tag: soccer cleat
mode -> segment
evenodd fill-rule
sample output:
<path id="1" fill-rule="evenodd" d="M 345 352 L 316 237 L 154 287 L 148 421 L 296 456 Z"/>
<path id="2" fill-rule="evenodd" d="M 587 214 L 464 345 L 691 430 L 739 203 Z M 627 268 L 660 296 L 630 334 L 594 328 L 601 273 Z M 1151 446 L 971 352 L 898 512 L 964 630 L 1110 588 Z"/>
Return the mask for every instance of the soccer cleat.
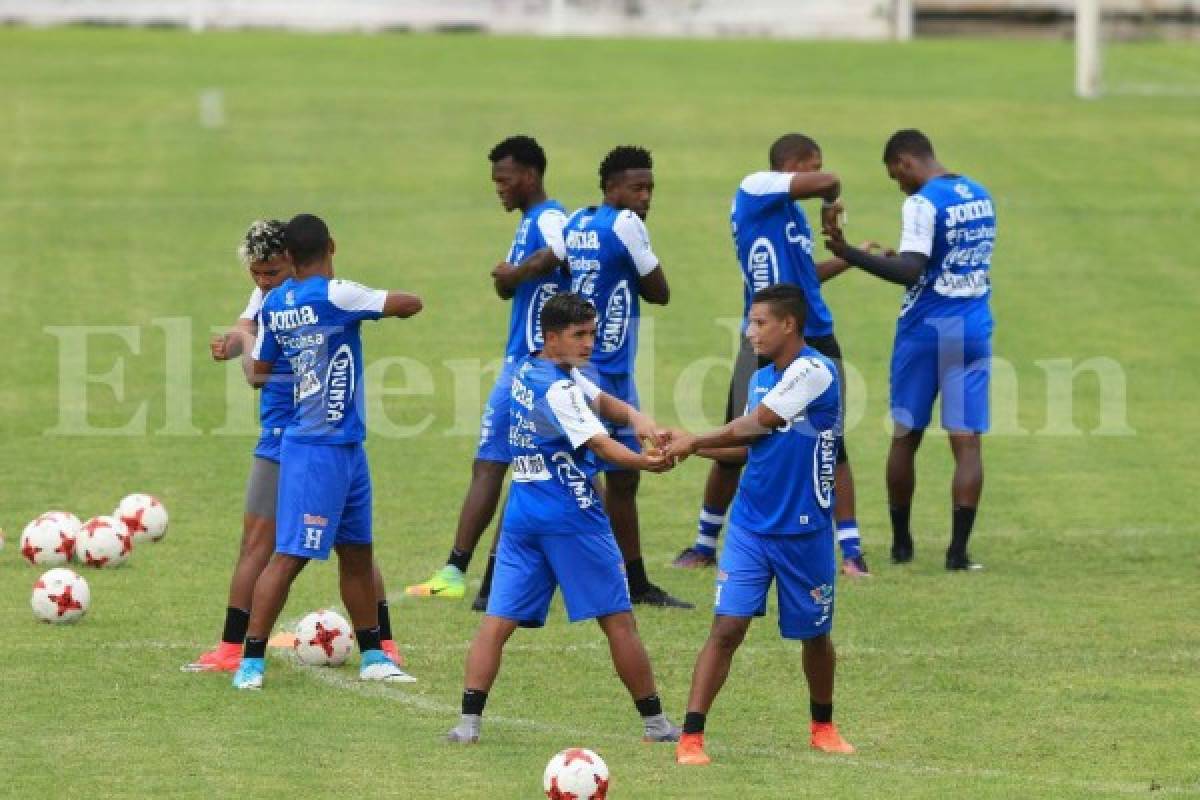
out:
<path id="1" fill-rule="evenodd" d="M 717 561 L 715 555 L 702 552 L 693 546 L 689 546 L 681 551 L 672 563 L 672 567 L 684 569 L 696 569 L 716 566 Z"/>
<path id="2" fill-rule="evenodd" d="M 894 542 L 891 548 L 891 560 L 893 564 L 903 564 L 911 562 L 914 557 L 914 548 L 912 542 L 910 541 L 906 543 L 900 542 Z"/>
<path id="3" fill-rule="evenodd" d="M 259 658 L 243 658 L 232 681 L 233 688 L 241 690 L 258 690 L 262 688 L 265 669 L 265 659 Z"/>
<path id="4" fill-rule="evenodd" d="M 486 612 L 489 598 L 489 596 L 480 592 L 476 596 L 472 603 L 471 610 L 480 613 Z"/>
<path id="5" fill-rule="evenodd" d="M 403 655 L 399 650 L 398 646 L 394 640 L 389 639 L 381 642 L 381 648 L 388 657 L 396 666 L 401 667 L 405 666 L 405 659 Z"/>
<path id="6" fill-rule="evenodd" d="M 465 594 L 465 578 L 463 574 L 457 567 L 448 564 L 439 569 L 427 582 L 407 586 L 405 592 L 408 596 L 417 597 L 443 597 L 451 599 L 462 599 Z"/>
<path id="7" fill-rule="evenodd" d="M 831 722 L 825 723 L 811 722 L 810 727 L 810 746 L 814 749 L 828 753 L 851 754 L 855 752 L 855 748 L 842 737 L 838 731 L 835 724 Z"/>
<path id="8" fill-rule="evenodd" d="M 649 734 L 645 732 L 641 740 L 645 743 L 654 743 L 679 742 L 682 735 L 682 727 L 671 725 L 668 730 L 661 733 Z"/>
<path id="9" fill-rule="evenodd" d="M 479 731 L 463 722 L 448 732 L 445 737 L 447 742 L 461 744 L 474 744 L 478 743 L 480 736 Z"/>
<path id="10" fill-rule="evenodd" d="M 857 556 L 842 560 L 841 573 L 845 576 L 853 578 L 863 578 L 872 577 L 863 555 Z"/>
<path id="11" fill-rule="evenodd" d="M 187 672 L 227 672 L 232 673 L 237 671 L 241 663 L 242 645 L 226 642 L 220 642 L 216 648 L 203 653 L 194 661 L 182 666 L 180 671 Z"/>
<path id="12" fill-rule="evenodd" d="M 983 565 L 972 561 L 967 553 L 964 551 L 960 553 L 948 550 L 946 554 L 945 568 L 950 571 L 974 571 L 983 569 Z"/>
<path id="13" fill-rule="evenodd" d="M 704 733 L 686 733 L 681 735 L 676 748 L 676 762 L 681 765 L 705 766 L 711 764 L 711 760 L 704 749 Z"/>
<path id="14" fill-rule="evenodd" d="M 649 584 L 645 588 L 636 593 L 631 593 L 631 602 L 635 604 L 666 608 L 693 609 L 694 604 L 673 596 L 657 585 Z"/>
<path id="15" fill-rule="evenodd" d="M 362 659 L 360 667 L 360 680 L 396 683 L 411 683 L 416 682 L 416 678 L 400 669 L 387 655 L 383 650 L 369 650 L 362 653 Z"/>

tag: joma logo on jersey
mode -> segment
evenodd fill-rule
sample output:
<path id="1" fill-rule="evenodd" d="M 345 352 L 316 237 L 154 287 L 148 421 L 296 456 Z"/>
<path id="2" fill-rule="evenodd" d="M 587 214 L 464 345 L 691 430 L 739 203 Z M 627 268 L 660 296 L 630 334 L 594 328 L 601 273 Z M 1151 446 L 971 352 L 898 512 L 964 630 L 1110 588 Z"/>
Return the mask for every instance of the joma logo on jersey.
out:
<path id="1" fill-rule="evenodd" d="M 769 239 L 765 237 L 759 237 L 752 244 L 747 256 L 747 265 L 753 290 L 757 291 L 773 285 L 779 282 L 779 273 L 777 256 L 773 246 Z"/>
<path id="2" fill-rule="evenodd" d="M 836 455 L 837 451 L 836 438 L 832 429 L 819 432 L 814 453 L 814 473 L 813 478 L 818 502 L 822 508 L 828 509 L 832 505 L 835 479 Z"/>
<path id="3" fill-rule="evenodd" d="M 620 349 L 624 344 L 631 312 L 632 299 L 627 280 L 623 280 L 615 287 L 608 300 L 603 327 L 600 333 L 600 349 L 605 352 L 614 352 Z"/>
<path id="4" fill-rule="evenodd" d="M 964 222 L 995 217 L 991 199 L 983 199 L 946 207 L 946 226 L 953 227 Z"/>
<path id="5" fill-rule="evenodd" d="M 339 423 L 345 415 L 348 403 L 353 394 L 355 386 L 355 369 L 353 355 L 349 344 L 343 344 L 335 353 L 330 362 L 325 382 L 326 390 L 326 420 L 330 423 Z"/>
<path id="6" fill-rule="evenodd" d="M 557 292 L 557 288 L 551 282 L 539 286 L 530 302 L 526 324 L 526 339 L 529 350 L 532 351 L 540 349 L 543 342 L 543 336 L 540 321 L 541 310 L 547 301 Z"/>
<path id="7" fill-rule="evenodd" d="M 811 255 L 813 248 L 813 243 L 811 237 L 805 234 L 800 232 L 795 222 L 789 222 L 785 228 L 785 236 L 790 243 L 799 244 L 806 254 Z"/>
<path id="8" fill-rule="evenodd" d="M 597 231 L 591 231 L 573 230 L 566 236 L 566 244 L 568 248 L 589 249 L 600 249 L 600 239 Z"/>
<path id="9" fill-rule="evenodd" d="M 316 325 L 319 321 L 312 307 L 307 305 L 296 309 L 288 309 L 281 311 L 268 311 L 268 326 L 272 331 L 289 330 L 305 325 Z"/>
<path id="10" fill-rule="evenodd" d="M 584 472 L 578 467 L 569 453 L 558 451 L 551 456 L 551 460 L 556 466 L 556 475 L 558 479 L 571 493 L 579 509 L 584 510 L 596 505 L 597 499 L 590 482 Z"/>

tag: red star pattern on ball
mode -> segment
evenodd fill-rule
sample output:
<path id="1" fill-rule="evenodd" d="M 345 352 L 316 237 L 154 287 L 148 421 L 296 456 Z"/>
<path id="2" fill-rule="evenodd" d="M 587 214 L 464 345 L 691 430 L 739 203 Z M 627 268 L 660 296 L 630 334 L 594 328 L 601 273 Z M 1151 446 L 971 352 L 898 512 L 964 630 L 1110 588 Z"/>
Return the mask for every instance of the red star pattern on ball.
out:
<path id="1" fill-rule="evenodd" d="M 60 618 L 67 613 L 74 610 L 82 610 L 82 604 L 72 596 L 72 586 L 68 585 L 63 588 L 62 594 L 56 595 L 48 594 L 47 596 L 50 601 L 55 603 L 57 607 L 57 614 Z"/>
<path id="2" fill-rule="evenodd" d="M 23 545 L 21 551 L 22 555 L 32 564 L 36 563 L 36 557 L 41 552 L 41 548 L 35 546 L 30 542 L 26 541 Z"/>
<path id="3" fill-rule="evenodd" d="M 601 779 L 598 775 L 594 775 L 597 783 L 597 789 L 592 796 L 592 800 L 606 800 L 609 783 L 609 779 Z"/>
<path id="4" fill-rule="evenodd" d="M 109 557 L 105 556 L 100 558 L 94 558 L 90 552 L 85 552 L 85 563 L 87 566 L 98 567 L 102 567 L 109 561 Z"/>
<path id="5" fill-rule="evenodd" d="M 127 533 L 124 535 L 117 534 L 121 542 L 122 546 L 121 553 L 123 556 L 128 555 L 132 552 L 134 540 L 132 533 Z"/>
<path id="6" fill-rule="evenodd" d="M 580 748 L 572 748 L 565 751 L 564 756 L 564 766 L 568 766 L 576 760 L 580 760 L 588 764 L 595 764 L 587 750 Z"/>
<path id="7" fill-rule="evenodd" d="M 126 516 L 121 516 L 120 520 L 124 523 L 130 534 L 144 532 L 147 530 L 142 522 L 144 512 L 144 508 L 138 508 L 134 514 Z"/>
<path id="8" fill-rule="evenodd" d="M 321 622 L 317 622 L 315 635 L 313 639 L 308 642 L 310 646 L 316 645 L 321 647 L 324 651 L 327 657 L 332 657 L 334 653 L 332 644 L 338 636 L 344 633 L 340 629 L 332 628 L 327 629 Z"/>
<path id="9" fill-rule="evenodd" d="M 60 542 L 53 552 L 62 553 L 69 561 L 73 556 L 76 543 L 74 537 L 68 536 L 65 532 L 60 532 Z"/>
<path id="10" fill-rule="evenodd" d="M 579 800 L 577 795 L 569 792 L 565 792 L 558 787 L 557 780 L 557 776 L 553 776 L 551 782 L 551 788 L 546 794 L 550 800 Z"/>

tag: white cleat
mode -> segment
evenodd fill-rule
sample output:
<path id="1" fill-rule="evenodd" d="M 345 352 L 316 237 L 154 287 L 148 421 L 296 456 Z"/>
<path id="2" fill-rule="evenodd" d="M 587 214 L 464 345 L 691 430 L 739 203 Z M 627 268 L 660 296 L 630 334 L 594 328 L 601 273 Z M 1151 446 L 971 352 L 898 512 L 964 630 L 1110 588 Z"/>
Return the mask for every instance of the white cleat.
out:
<path id="1" fill-rule="evenodd" d="M 393 683 L 415 683 L 417 679 L 389 661 L 385 663 L 376 663 L 365 666 L 360 669 L 360 680 L 367 681 L 375 681 Z"/>

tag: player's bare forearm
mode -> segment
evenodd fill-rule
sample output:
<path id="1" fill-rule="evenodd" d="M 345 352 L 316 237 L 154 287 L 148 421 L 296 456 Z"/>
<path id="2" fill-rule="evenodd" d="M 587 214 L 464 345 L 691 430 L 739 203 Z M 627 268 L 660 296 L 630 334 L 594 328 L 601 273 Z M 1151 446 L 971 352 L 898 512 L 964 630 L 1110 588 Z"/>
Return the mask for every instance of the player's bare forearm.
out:
<path id="1" fill-rule="evenodd" d="M 907 252 L 890 255 L 885 254 L 879 255 L 848 245 L 838 232 L 826 241 L 827 248 L 837 256 L 852 265 L 860 268 L 884 280 L 908 287 L 915 285 L 919 280 L 927 262 L 927 257 L 919 253 Z"/>
<path id="2" fill-rule="evenodd" d="M 636 453 L 606 434 L 598 434 L 590 439 L 586 444 L 597 456 L 610 463 L 629 470 L 661 472 L 669 469 L 670 464 L 660 452 L 648 453 Z"/>
<path id="3" fill-rule="evenodd" d="M 843 259 L 836 257 L 816 264 L 816 272 L 820 282 L 825 282 L 840 275 L 851 267 L 849 263 Z"/>
<path id="4" fill-rule="evenodd" d="M 651 417 L 635 408 L 631 405 L 602 391 L 591 403 L 592 407 L 599 416 L 616 425 L 631 428 L 640 439 L 650 439 L 658 445 L 660 437 L 660 430 L 657 424 Z"/>
<path id="5" fill-rule="evenodd" d="M 744 465 L 748 459 L 748 447 L 727 447 L 725 448 L 706 448 L 697 450 L 696 454 L 700 457 L 712 460 L 724 465 L 737 466 Z"/>
<path id="6" fill-rule="evenodd" d="M 769 427 L 762 425 L 754 414 L 748 414 L 731 421 L 721 428 L 696 437 L 695 442 L 695 451 L 743 447 L 747 446 L 771 431 Z"/>
<path id="7" fill-rule="evenodd" d="M 518 266 L 506 263 L 498 264 L 491 273 L 497 293 L 504 299 L 511 298 L 520 284 L 530 280 L 545 278 L 550 275 L 564 263 L 556 256 L 551 248 L 545 247 L 532 254 Z"/>
<path id="8" fill-rule="evenodd" d="M 423 308 L 422 299 L 417 295 L 409 293 L 396 291 L 389 291 L 382 313 L 384 317 L 409 318 L 420 312 Z"/>
<path id="9" fill-rule="evenodd" d="M 837 201 L 841 194 L 840 178 L 835 173 L 819 172 L 799 172 L 792 175 L 789 187 L 789 194 L 794 199 L 820 198 L 829 203 Z"/>
<path id="10" fill-rule="evenodd" d="M 248 375 L 248 379 L 256 388 L 260 388 L 266 384 L 271 378 L 273 365 L 272 362 L 254 359 L 252 363 L 251 369 Z"/>
<path id="11" fill-rule="evenodd" d="M 670 289 L 661 264 L 639 279 L 638 290 L 640 297 L 647 302 L 658 305 L 665 305 L 669 303 L 670 297 Z"/>

